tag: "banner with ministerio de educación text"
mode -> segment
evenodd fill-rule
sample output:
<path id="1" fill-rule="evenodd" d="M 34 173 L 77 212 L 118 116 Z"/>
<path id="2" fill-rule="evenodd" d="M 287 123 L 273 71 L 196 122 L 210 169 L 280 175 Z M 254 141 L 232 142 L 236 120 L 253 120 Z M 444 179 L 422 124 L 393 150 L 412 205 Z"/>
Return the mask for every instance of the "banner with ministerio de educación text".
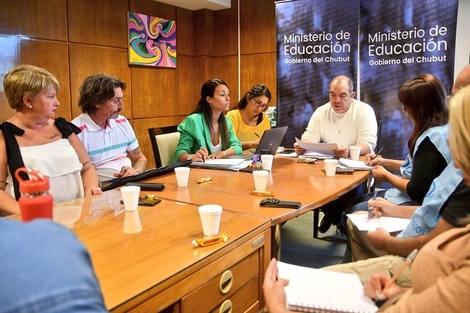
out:
<path id="1" fill-rule="evenodd" d="M 343 75 L 350 77 L 353 81 L 357 81 L 358 47 L 358 25 L 360 8 L 358 0 L 304 0 L 300 1 L 282 1 L 276 2 L 277 42 L 277 125 L 289 125 L 288 129 L 282 144 L 287 147 L 292 147 L 296 137 L 300 137 L 305 130 L 309 120 L 315 109 L 329 101 L 329 83 L 334 76 Z"/>
<path id="2" fill-rule="evenodd" d="M 377 118 L 382 121 L 382 127 L 379 145 L 384 146 L 383 155 L 388 158 L 397 159 L 403 159 L 409 151 L 407 142 L 413 128 L 413 123 L 401 107 L 398 97 L 398 92 L 401 86 L 408 80 L 420 74 L 431 74 L 437 77 L 444 85 L 449 93 L 453 84 L 455 55 L 458 0 L 397 0 L 392 2 L 383 0 L 361 0 L 360 41 L 360 75 L 361 99 L 374 107 Z"/>

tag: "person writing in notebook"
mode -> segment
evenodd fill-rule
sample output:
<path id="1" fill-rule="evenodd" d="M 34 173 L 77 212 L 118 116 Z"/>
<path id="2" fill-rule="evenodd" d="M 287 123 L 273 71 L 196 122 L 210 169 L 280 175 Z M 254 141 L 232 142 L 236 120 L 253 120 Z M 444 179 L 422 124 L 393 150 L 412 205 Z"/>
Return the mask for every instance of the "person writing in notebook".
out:
<path id="1" fill-rule="evenodd" d="M 230 104 L 229 90 L 227 85 L 222 79 L 210 79 L 204 83 L 201 89 L 201 96 L 194 112 L 188 116 L 179 124 L 177 129 L 180 133 L 179 141 L 174 155 L 176 160 L 181 162 L 186 160 L 197 161 L 203 161 L 209 159 L 215 159 L 224 158 L 236 154 L 241 154 L 242 150 L 242 146 L 235 133 L 230 120 L 224 113 L 228 111 Z"/>
<path id="2" fill-rule="evenodd" d="M 466 227 L 448 230 L 434 238 L 420 249 L 411 267 L 412 288 L 402 288 L 392 281 L 389 275 L 382 273 L 372 275 L 370 281 L 364 285 L 364 294 L 372 299 L 378 299 L 387 300 L 380 309 L 384 312 L 409 312 L 413 307 L 413 312 L 466 312 L 468 308 L 468 299 L 470 295 L 470 264 L 468 260 L 470 256 L 470 219 L 468 215 L 462 222 Z M 470 135 L 470 85 L 461 90 L 451 99 L 450 108 L 450 128 L 449 143 L 455 165 L 462 170 L 465 184 L 470 185 Z M 277 271 L 276 260 L 273 259 L 267 269 L 263 285 L 263 289 L 267 310 L 272 313 L 287 312 L 284 288 L 289 282 L 284 279 L 277 279 Z"/>
<path id="3" fill-rule="evenodd" d="M 392 216 L 410 218 L 415 210 L 406 208 L 410 206 L 421 206 L 433 183 L 442 173 L 446 174 L 446 168 L 453 172 L 449 147 L 447 143 L 448 127 L 448 115 L 447 94 L 443 85 L 435 76 L 428 74 L 423 74 L 410 79 L 400 88 L 398 97 L 405 112 L 414 124 L 414 128 L 408 140 L 409 154 L 405 160 L 397 160 L 385 159 L 380 156 L 370 159 L 375 155 L 367 156 L 368 162 L 375 167 L 371 174 L 378 180 L 389 182 L 393 187 L 378 192 L 378 201 L 385 199 L 392 204 L 399 205 Z M 384 255 L 385 251 L 378 251 L 367 244 L 363 234 L 347 219 L 346 225 L 348 234 L 348 243 L 351 250 L 351 260 L 356 261 L 366 259 L 370 257 Z M 347 214 L 359 211 L 369 211 L 369 205 L 375 205 L 368 202 L 372 195 L 368 194 L 363 197 L 351 208 L 346 210 Z M 446 186 L 452 185 L 454 190 L 461 178 L 458 174 L 444 176 L 438 179 L 447 181 Z M 448 197 L 451 190 L 446 193 L 442 187 L 438 194 L 442 196 L 441 202 Z M 448 177 L 456 179 L 448 182 Z M 400 172 L 400 175 L 395 174 L 396 170 Z M 349 260 L 347 254 L 344 259 Z"/>
<path id="4" fill-rule="evenodd" d="M 258 147 L 259 141 L 265 130 L 271 129 L 270 119 L 265 112 L 266 111 L 271 100 L 271 94 L 269 89 L 263 84 L 257 84 L 248 91 L 238 103 L 235 109 L 229 111 L 226 115 L 232 122 L 232 124 L 238 139 L 241 141 L 243 150 L 246 150 Z"/>
<path id="5" fill-rule="evenodd" d="M 330 101 L 316 109 L 311 118 L 305 131 L 301 137 L 301 141 L 312 143 L 338 143 L 338 149 L 334 151 L 336 157 L 347 158 L 349 154 L 349 146 L 357 146 L 361 147 L 360 155 L 363 155 L 372 152 L 375 148 L 377 141 L 377 120 L 373 108 L 368 104 L 354 99 L 355 95 L 352 81 L 349 77 L 343 76 L 337 76 L 330 81 L 329 94 Z M 362 186 L 354 189 L 336 200 L 329 203 L 320 208 L 324 215 L 320 222 L 319 231 L 324 234 L 333 223 L 341 227 L 341 220 L 344 209 L 351 206 L 354 199 L 363 194 Z M 294 148 L 298 156 L 304 154 L 306 151 L 294 143 Z"/>

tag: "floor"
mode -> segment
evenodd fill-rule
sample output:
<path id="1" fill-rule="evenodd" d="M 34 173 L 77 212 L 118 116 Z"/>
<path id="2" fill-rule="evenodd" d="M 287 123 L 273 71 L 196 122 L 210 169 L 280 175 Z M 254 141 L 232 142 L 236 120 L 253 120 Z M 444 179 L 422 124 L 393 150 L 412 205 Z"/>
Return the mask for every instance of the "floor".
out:
<path id="1" fill-rule="evenodd" d="M 309 212 L 285 223 L 281 228 L 281 260 L 284 262 L 310 267 L 319 268 L 330 265 L 338 264 L 342 262 L 346 245 L 346 237 L 336 232 L 336 227 L 332 226 L 327 233 L 323 234 L 319 233 L 319 239 L 313 238 L 313 213 Z"/>

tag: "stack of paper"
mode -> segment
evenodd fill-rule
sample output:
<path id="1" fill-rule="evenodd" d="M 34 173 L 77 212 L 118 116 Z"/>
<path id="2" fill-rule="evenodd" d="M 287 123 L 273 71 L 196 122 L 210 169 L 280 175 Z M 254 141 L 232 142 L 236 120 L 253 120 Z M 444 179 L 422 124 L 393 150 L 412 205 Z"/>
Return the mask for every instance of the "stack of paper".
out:
<path id="1" fill-rule="evenodd" d="M 330 158 L 334 157 L 334 150 L 338 148 L 338 145 L 335 143 L 310 143 L 304 142 L 297 138 L 296 137 L 296 142 L 299 146 L 307 151 L 304 154 L 304 156 L 313 157 L 315 157 L 319 159 L 323 159 Z"/>
<path id="2" fill-rule="evenodd" d="M 228 158 L 226 159 L 213 159 L 207 160 L 204 162 L 192 162 L 189 167 L 207 168 L 211 169 L 215 169 L 230 170 L 237 171 L 248 166 L 253 162 L 250 160 L 232 158 Z"/>
<path id="3" fill-rule="evenodd" d="M 389 233 L 403 231 L 409 223 L 411 219 L 392 217 L 387 217 L 383 216 L 379 218 L 375 218 L 369 219 L 367 214 L 347 214 L 348 217 L 353 223 L 360 231 L 373 231 L 380 227 L 388 231 Z"/>

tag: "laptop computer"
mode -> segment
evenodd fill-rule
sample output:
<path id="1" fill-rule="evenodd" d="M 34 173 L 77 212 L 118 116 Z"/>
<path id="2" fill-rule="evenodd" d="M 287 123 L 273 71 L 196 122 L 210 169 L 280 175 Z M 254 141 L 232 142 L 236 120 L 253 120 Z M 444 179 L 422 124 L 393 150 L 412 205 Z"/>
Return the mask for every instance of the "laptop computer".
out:
<path id="1" fill-rule="evenodd" d="M 275 155 L 282 141 L 287 130 L 288 126 L 281 126 L 283 127 L 278 127 L 267 130 L 265 130 L 255 151 L 254 154 L 270 154 Z"/>
<path id="2" fill-rule="evenodd" d="M 270 154 L 275 155 L 282 141 L 287 130 L 288 126 L 281 126 L 283 127 L 278 127 L 267 130 L 265 130 L 261 138 L 257 147 L 254 152 L 249 152 L 248 154 L 245 150 L 241 155 L 233 155 L 228 158 L 242 158 L 246 160 L 251 160 L 254 154 Z"/>

